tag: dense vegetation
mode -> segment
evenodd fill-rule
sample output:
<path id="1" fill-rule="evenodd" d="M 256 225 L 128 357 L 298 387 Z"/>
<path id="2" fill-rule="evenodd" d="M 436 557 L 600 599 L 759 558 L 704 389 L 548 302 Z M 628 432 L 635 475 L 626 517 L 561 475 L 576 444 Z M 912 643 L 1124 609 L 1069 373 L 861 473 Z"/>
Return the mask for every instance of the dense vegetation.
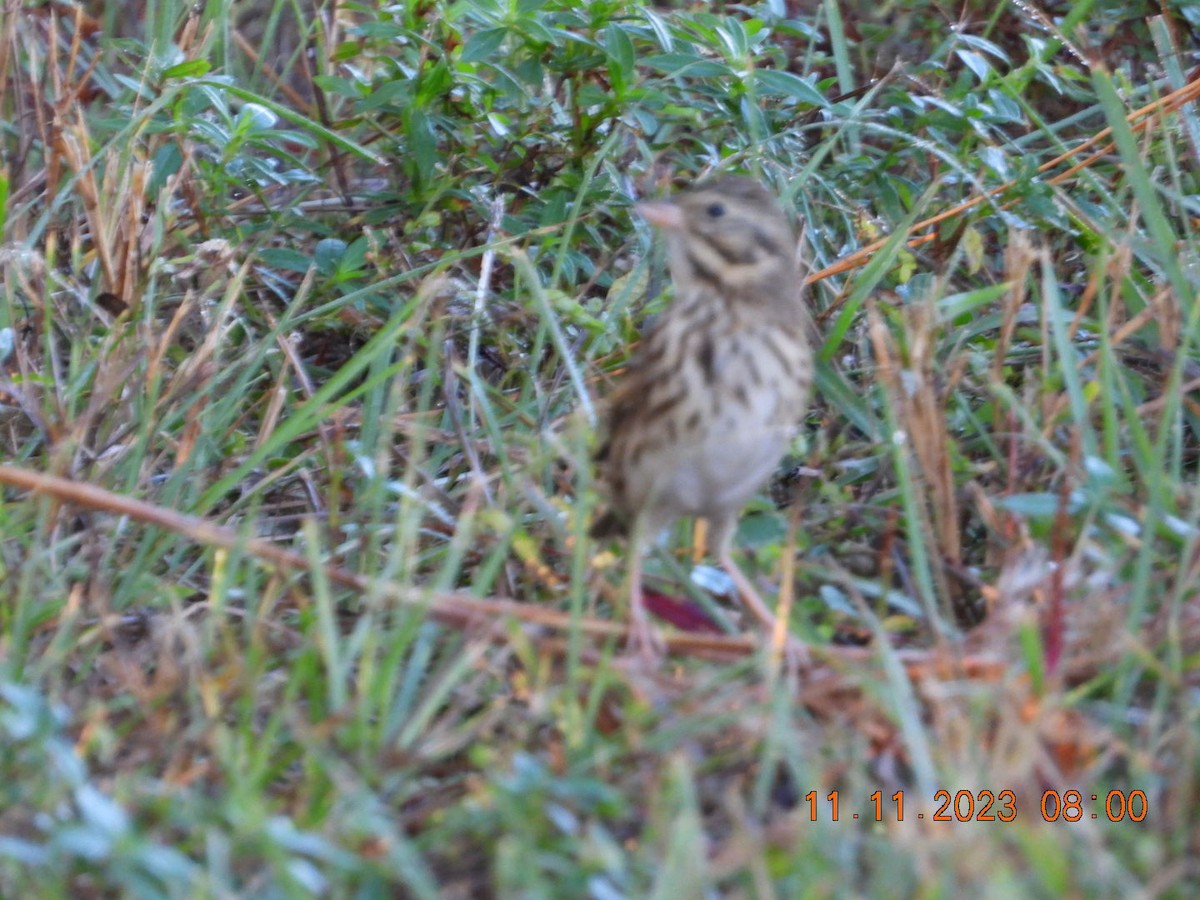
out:
<path id="1" fill-rule="evenodd" d="M 1200 509 L 1196 489 L 1200 382 L 1200 124 L 1194 103 L 1200 8 L 1188 3 L 880 4 L 773 2 L 712 8 L 528 0 L 305 5 L 154 0 L 132 17 L 122 4 L 8 4 L 0 31 L 0 484 L 0 893 L 6 896 L 479 895 L 523 896 L 1186 895 L 1200 888 Z M 673 652 L 659 672 L 628 664 L 618 637 L 625 610 L 620 548 L 589 540 L 596 413 L 644 326 L 669 297 L 660 251 L 631 205 L 717 170 L 745 171 L 772 185 L 803 224 L 812 317 L 820 339 L 819 397 L 780 475 L 743 516 L 737 550 L 814 650 L 810 667 L 789 673 L 744 622 L 715 637 L 700 625 L 736 619 L 683 526 L 646 563 Z"/>

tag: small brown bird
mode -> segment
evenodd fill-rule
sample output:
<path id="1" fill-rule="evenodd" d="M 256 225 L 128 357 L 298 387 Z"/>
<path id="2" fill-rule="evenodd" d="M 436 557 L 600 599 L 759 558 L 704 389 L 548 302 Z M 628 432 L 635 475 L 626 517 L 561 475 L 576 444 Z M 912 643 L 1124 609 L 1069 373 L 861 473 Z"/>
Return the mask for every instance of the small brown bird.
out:
<path id="1" fill-rule="evenodd" d="M 778 464 L 806 411 L 812 379 L 812 354 L 807 337 L 808 317 L 802 306 L 795 237 L 776 198 L 761 185 L 745 177 L 725 176 L 689 188 L 672 200 L 639 203 L 636 211 L 666 234 L 675 299 L 640 345 L 622 382 L 608 400 L 607 439 L 596 455 L 600 481 L 606 486 L 611 508 L 592 528 L 593 538 L 626 534 L 630 540 L 631 646 L 649 657 L 661 653 L 661 638 L 647 620 L 640 581 L 642 550 L 656 535 L 679 517 L 706 517 L 710 526 L 709 542 L 752 613 L 770 629 L 776 619 L 731 557 L 732 538 L 740 510 Z"/>

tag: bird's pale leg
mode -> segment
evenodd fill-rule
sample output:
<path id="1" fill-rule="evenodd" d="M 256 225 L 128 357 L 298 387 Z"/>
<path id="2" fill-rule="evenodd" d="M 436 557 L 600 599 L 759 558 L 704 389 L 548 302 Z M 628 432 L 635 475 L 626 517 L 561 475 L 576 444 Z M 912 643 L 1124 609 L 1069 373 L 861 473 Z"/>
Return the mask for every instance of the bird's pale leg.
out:
<path id="1" fill-rule="evenodd" d="M 732 550 L 733 523 L 712 522 L 713 538 L 718 561 L 733 582 L 743 603 L 764 627 L 770 639 L 779 633 L 780 622 L 760 596 L 748 578 L 733 559 Z M 793 636 L 785 623 L 782 630 L 785 642 L 784 653 L 796 665 L 808 661 L 808 650 L 804 642 Z"/>
<path id="2" fill-rule="evenodd" d="M 643 526 L 636 524 L 629 540 L 628 572 L 630 605 L 630 628 L 626 646 L 628 653 L 639 655 L 648 663 L 658 663 L 666 653 L 666 646 L 661 634 L 650 621 L 644 603 L 643 587 L 641 582 L 643 547 Z"/>

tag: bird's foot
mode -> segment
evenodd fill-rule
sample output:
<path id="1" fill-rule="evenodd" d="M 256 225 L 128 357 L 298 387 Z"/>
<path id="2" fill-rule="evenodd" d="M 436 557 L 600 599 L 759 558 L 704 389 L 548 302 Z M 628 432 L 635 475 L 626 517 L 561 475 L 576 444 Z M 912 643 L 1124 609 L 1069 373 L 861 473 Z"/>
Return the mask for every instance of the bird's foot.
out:
<path id="1" fill-rule="evenodd" d="M 642 603 L 635 603 L 631 610 L 630 624 L 626 644 L 626 651 L 629 656 L 635 657 L 645 664 L 655 666 L 659 665 L 666 655 L 667 646 L 661 631 L 652 624 Z"/>

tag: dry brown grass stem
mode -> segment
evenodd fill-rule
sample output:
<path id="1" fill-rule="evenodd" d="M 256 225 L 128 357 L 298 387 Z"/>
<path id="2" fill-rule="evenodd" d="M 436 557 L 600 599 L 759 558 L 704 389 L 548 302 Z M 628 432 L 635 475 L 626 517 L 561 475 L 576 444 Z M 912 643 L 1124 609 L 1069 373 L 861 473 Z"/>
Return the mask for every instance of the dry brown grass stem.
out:
<path id="1" fill-rule="evenodd" d="M 960 516 L 949 452 L 951 439 L 947 429 L 943 398 L 937 384 L 934 355 L 937 344 L 931 311 L 926 303 L 903 307 L 908 345 L 904 360 L 875 303 L 870 301 L 867 305 L 868 329 L 878 367 L 879 378 L 886 388 L 907 446 L 912 448 L 918 470 L 915 482 L 924 495 L 924 504 L 930 516 L 930 526 L 942 565 L 933 566 L 934 577 L 939 581 L 939 595 L 951 598 L 954 618 L 961 622 L 970 622 L 975 618 L 963 606 L 961 584 L 946 578 L 946 568 L 957 571 L 963 569 L 960 530 Z"/>
<path id="2" fill-rule="evenodd" d="M 1200 96 L 1200 73 L 1184 86 L 1157 100 L 1129 113 L 1126 118 L 1135 133 L 1143 132 L 1153 124 L 1160 122 L 1167 113 L 1180 109 Z M 1055 175 L 1046 181 L 1057 186 L 1112 152 L 1116 145 L 1110 140 L 1112 129 L 1106 128 L 1079 145 L 1040 166 L 1037 171 L 1043 174 L 1076 157 L 1098 144 L 1104 143 L 1100 148 L 1066 170 Z M 931 229 L 943 222 L 982 204 L 989 199 L 1003 195 L 1020 184 L 1018 180 L 1011 180 L 992 189 L 975 195 L 950 209 L 916 223 L 909 228 L 910 235 Z M 809 275 L 804 282 L 808 285 L 841 274 L 866 264 L 888 241 L 890 237 L 884 237 L 843 258 L 837 262 Z M 939 233 L 933 231 L 910 238 L 907 245 L 910 249 L 918 248 L 937 239 Z M 838 307 L 834 304 L 820 315 L 824 320 Z M 1001 209 L 1008 208 L 1012 203 L 1001 204 Z"/>
<path id="3" fill-rule="evenodd" d="M 220 550 L 242 552 L 287 573 L 302 574 L 311 568 L 304 555 L 207 520 L 105 490 L 94 485 L 0 463 L 0 483 L 50 496 L 60 502 L 105 512 L 177 533 L 196 543 Z M 446 625 L 462 628 L 487 627 L 497 639 L 505 637 L 500 624 L 511 620 L 563 633 L 577 627 L 590 637 L 600 640 L 624 637 L 626 627 L 609 621 L 589 619 L 577 623 L 570 614 L 506 599 L 481 599 L 461 593 L 428 591 L 367 578 L 332 564 L 326 564 L 323 571 L 331 582 L 365 593 L 381 594 L 399 604 L 427 607 L 430 617 Z M 758 639 L 702 635 L 671 635 L 666 639 L 671 650 L 680 653 L 729 657 L 745 656 L 759 647 Z"/>
<path id="4" fill-rule="evenodd" d="M 611 621 L 585 617 L 506 598 L 479 598 L 460 592 L 430 591 L 363 576 L 328 562 L 321 567 L 327 580 L 362 593 L 381 596 L 400 605 L 425 609 L 431 618 L 452 628 L 474 631 L 497 643 L 510 641 L 509 623 L 519 623 L 544 651 L 559 655 L 567 654 L 569 633 L 577 629 L 594 643 L 587 657 L 597 659 L 604 642 L 627 640 L 628 626 Z M 105 490 L 94 485 L 0 463 L 0 483 L 44 495 L 60 503 L 96 510 L 174 532 L 197 544 L 221 551 L 237 551 L 297 577 L 312 570 L 305 555 L 210 521 Z M 1001 660 L 988 653 L 953 653 L 953 658 L 940 651 L 906 650 L 895 651 L 911 678 L 996 678 L 1004 670 Z M 670 632 L 662 637 L 672 655 L 732 661 L 755 653 L 761 646 L 761 638 Z M 857 647 L 813 647 L 813 657 L 831 667 L 808 688 L 821 694 L 844 689 L 861 678 L 862 668 L 877 655 L 874 649 Z"/>

